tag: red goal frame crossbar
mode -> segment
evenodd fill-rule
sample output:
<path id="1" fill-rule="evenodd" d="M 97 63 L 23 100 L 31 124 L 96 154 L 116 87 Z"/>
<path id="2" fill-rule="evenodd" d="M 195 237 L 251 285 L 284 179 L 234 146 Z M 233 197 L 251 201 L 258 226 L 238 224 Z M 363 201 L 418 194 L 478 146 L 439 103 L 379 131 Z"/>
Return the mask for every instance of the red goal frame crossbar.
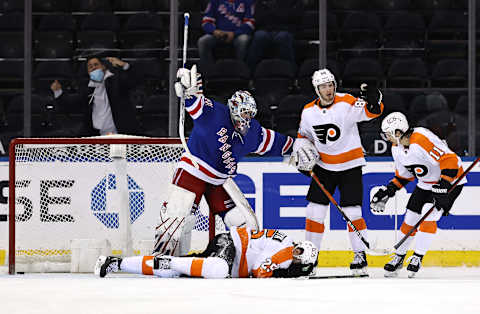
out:
<path id="1" fill-rule="evenodd" d="M 115 137 L 111 138 L 105 137 L 93 137 L 91 138 L 16 138 L 11 141 L 9 145 L 9 193 L 8 197 L 9 209 L 9 256 L 8 260 L 9 266 L 9 274 L 15 274 L 15 188 L 15 157 L 16 159 L 15 149 L 16 145 L 23 144 L 93 144 L 181 144 L 180 138 L 164 138 L 122 137 L 123 138 Z M 213 238 L 215 234 L 215 219 L 210 213 L 209 224 L 209 238 Z"/>

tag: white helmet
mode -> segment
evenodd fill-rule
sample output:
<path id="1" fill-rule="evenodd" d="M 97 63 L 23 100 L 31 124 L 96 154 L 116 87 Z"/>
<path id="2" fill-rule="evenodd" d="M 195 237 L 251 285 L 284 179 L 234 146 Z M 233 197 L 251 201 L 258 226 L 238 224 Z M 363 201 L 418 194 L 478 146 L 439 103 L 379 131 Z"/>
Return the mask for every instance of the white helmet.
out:
<path id="1" fill-rule="evenodd" d="M 401 136 L 397 137 L 396 134 L 397 130 L 402 132 L 402 135 L 409 130 L 409 125 L 406 116 L 400 112 L 392 112 L 386 116 L 383 120 L 381 124 L 382 137 L 384 140 L 388 140 L 387 135 L 389 134 L 392 138 L 397 139 L 397 144 Z"/>
<path id="2" fill-rule="evenodd" d="M 316 267 L 318 263 L 318 252 L 319 254 L 317 247 L 310 241 L 302 241 L 294 246 L 294 254 L 293 256 L 294 260 L 301 262 L 299 263 L 306 266 L 313 265 L 313 267 Z M 301 253 L 299 254 L 295 254 L 295 249 L 300 249 Z"/>
<path id="3" fill-rule="evenodd" d="M 256 103 L 252 95 L 247 91 L 236 91 L 228 101 L 228 105 L 230 112 L 231 117 L 234 124 L 235 129 L 243 135 L 246 134 L 250 126 L 250 122 L 252 118 L 254 118 L 257 112 L 257 108 Z"/>
<path id="4" fill-rule="evenodd" d="M 337 84 L 334 76 L 328 69 L 324 68 L 325 69 L 320 69 L 314 72 L 313 76 L 312 77 L 312 83 L 315 90 L 315 91 L 319 97 L 320 95 L 319 87 L 322 83 L 323 84 L 330 82 L 333 82 L 335 86 L 335 90 L 336 90 Z"/>

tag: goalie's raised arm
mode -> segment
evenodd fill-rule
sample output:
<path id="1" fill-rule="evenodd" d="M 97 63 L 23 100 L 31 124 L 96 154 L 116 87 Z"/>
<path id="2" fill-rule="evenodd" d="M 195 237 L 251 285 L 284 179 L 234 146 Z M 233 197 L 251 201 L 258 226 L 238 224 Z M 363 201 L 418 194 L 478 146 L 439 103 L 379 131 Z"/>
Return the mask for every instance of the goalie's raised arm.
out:
<path id="1" fill-rule="evenodd" d="M 176 82 L 174 86 L 177 97 L 182 98 L 183 96 L 186 100 L 203 95 L 203 85 L 202 81 L 201 74 L 197 72 L 197 66 L 193 64 L 191 70 L 184 68 L 180 68 L 177 72 L 177 76 L 178 82 Z"/>

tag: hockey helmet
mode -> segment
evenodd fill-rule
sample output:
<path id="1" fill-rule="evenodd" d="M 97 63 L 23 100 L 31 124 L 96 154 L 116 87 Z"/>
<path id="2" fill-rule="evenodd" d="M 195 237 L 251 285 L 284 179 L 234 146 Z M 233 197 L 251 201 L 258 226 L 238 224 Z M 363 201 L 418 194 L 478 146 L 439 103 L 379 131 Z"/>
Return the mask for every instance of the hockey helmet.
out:
<path id="1" fill-rule="evenodd" d="M 316 267 L 318 263 L 318 250 L 316 246 L 310 241 L 303 241 L 295 244 L 293 251 L 293 257 L 294 263 L 296 262 L 306 266 L 313 265 L 311 266 Z"/>
<path id="2" fill-rule="evenodd" d="M 257 112 L 257 108 L 255 100 L 251 94 L 247 91 L 236 91 L 228 101 L 228 105 L 230 112 L 231 118 L 234 124 L 235 129 L 243 135 L 246 134 L 250 126 L 250 122 L 252 118 L 254 118 Z"/>
<path id="3" fill-rule="evenodd" d="M 324 68 L 325 69 L 320 69 L 314 72 L 313 76 L 312 77 L 312 83 L 315 90 L 315 91 L 319 97 L 320 95 L 319 85 L 324 84 L 329 82 L 333 82 L 336 90 L 337 84 L 334 76 L 328 69 Z"/>
<path id="4" fill-rule="evenodd" d="M 405 115 L 400 112 L 392 112 L 384 118 L 381 124 L 381 135 L 383 139 L 389 141 L 389 137 L 392 139 L 396 139 L 398 143 L 401 136 L 397 136 L 395 132 L 399 131 L 404 134 L 409 130 L 409 126 L 408 121 Z"/>

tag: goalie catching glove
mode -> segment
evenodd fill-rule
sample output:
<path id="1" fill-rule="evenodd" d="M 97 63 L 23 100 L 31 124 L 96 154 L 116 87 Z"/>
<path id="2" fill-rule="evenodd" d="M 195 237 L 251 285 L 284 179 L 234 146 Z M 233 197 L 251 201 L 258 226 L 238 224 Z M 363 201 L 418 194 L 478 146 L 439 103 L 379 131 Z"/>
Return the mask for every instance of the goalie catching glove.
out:
<path id="1" fill-rule="evenodd" d="M 311 143 L 308 139 L 304 138 L 297 138 L 294 143 L 293 150 L 289 163 L 295 166 L 298 170 L 305 171 L 311 171 L 319 158 L 319 155 L 317 150 L 313 143 Z"/>
<path id="2" fill-rule="evenodd" d="M 193 96 L 198 97 L 203 94 L 203 91 L 201 74 L 197 72 L 197 68 L 194 64 L 190 70 L 186 69 L 187 68 L 182 68 L 178 69 L 177 74 L 177 78 L 179 81 L 175 83 L 175 90 L 177 97 L 183 97 L 189 100 Z"/>

